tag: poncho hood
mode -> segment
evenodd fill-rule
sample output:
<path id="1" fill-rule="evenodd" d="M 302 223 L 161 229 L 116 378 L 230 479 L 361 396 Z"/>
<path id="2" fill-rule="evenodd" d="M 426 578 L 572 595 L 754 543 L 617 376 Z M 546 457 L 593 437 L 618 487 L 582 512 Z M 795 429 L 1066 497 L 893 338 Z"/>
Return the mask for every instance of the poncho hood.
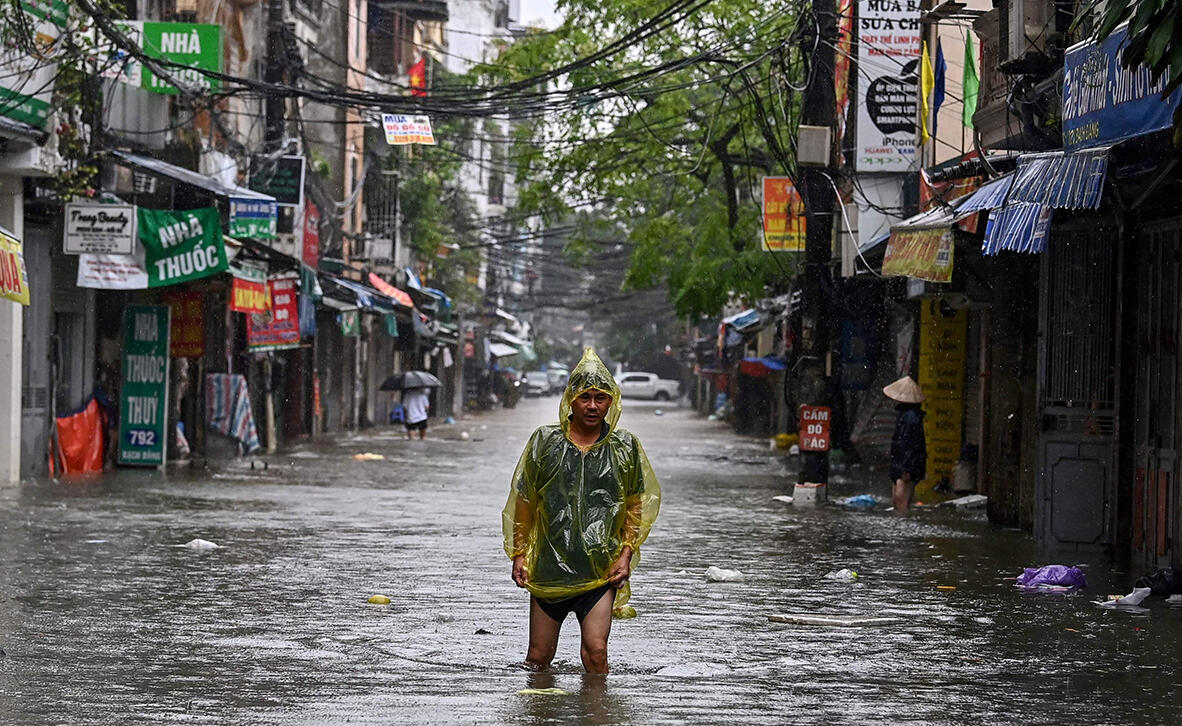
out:
<path id="1" fill-rule="evenodd" d="M 600 390 L 612 396 L 612 402 L 604 419 L 609 424 L 609 434 L 616 429 L 622 410 L 621 392 L 611 373 L 592 348 L 586 348 L 580 361 L 571 372 L 560 403 L 559 422 L 564 433 L 569 435 L 570 421 L 572 413 L 572 401 L 588 390 Z"/>

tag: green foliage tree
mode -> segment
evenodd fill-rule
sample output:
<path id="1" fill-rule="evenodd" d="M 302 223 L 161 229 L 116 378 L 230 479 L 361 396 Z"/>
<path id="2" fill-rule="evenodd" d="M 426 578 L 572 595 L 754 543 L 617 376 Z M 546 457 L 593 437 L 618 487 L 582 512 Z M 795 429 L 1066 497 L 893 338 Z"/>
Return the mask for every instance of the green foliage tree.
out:
<path id="1" fill-rule="evenodd" d="M 1152 73 L 1155 84 L 1164 76 L 1167 82 L 1162 95 L 1163 99 L 1182 85 L 1182 4 L 1175 0 L 1107 0 L 1102 12 L 1097 29 L 1097 40 L 1104 40 L 1121 24 L 1128 20 L 1128 42 L 1123 51 L 1121 64 L 1130 69 L 1144 64 Z M 1182 107 L 1178 107 L 1173 114 L 1174 145 L 1182 148 Z M 1085 5 L 1086 14 L 1092 14 L 1099 3 L 1093 1 Z"/>
<path id="2" fill-rule="evenodd" d="M 648 22 L 660 6 L 644 0 L 561 0 L 565 21 L 556 31 L 530 33 L 508 45 L 495 63 L 480 69 L 487 81 L 504 84 L 565 68 L 547 90 L 548 107 L 519 126 L 510 160 L 515 164 L 519 188 L 519 209 L 551 220 L 570 219 L 572 210 L 593 208 L 598 214 L 578 217 L 585 224 L 569 248 L 594 256 L 594 247 L 579 248 L 579 240 L 594 237 L 593 224 L 606 222 L 623 228 L 633 249 L 624 285 L 633 289 L 665 284 L 679 316 L 714 315 L 730 297 L 755 298 L 786 284 L 792 272 L 793 256 L 762 252 L 758 192 L 761 176 L 792 172 L 791 145 L 799 96 L 790 89 L 803 85 L 804 66 L 792 39 L 799 23 L 794 4 L 769 4 L 760 0 L 719 0 L 687 7 L 659 32 L 632 42 L 624 50 L 589 64 L 579 62 Z"/>

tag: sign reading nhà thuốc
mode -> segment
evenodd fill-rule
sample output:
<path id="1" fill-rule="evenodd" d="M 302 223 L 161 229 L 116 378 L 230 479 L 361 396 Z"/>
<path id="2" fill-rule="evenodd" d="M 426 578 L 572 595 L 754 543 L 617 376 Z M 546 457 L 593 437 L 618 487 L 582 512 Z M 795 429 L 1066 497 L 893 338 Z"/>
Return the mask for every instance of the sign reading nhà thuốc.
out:
<path id="1" fill-rule="evenodd" d="M 168 75 L 188 88 L 203 91 L 218 91 L 221 87 L 220 79 L 206 75 L 203 71 L 218 73 L 222 70 L 222 28 L 214 24 L 158 22 L 131 20 L 113 20 L 113 25 L 126 39 L 140 48 L 147 57 L 172 62 L 162 67 Z M 103 68 L 100 74 L 155 93 L 168 94 L 179 94 L 179 89 L 169 81 L 157 76 L 138 59 L 100 34 L 95 41 L 95 54 Z"/>
<path id="2" fill-rule="evenodd" d="M 102 204 L 68 203 L 65 208 L 64 254 L 133 254 L 135 249 L 136 221 L 136 206 L 126 204 Z"/>
<path id="3" fill-rule="evenodd" d="M 170 342 L 170 307 L 165 305 L 133 305 L 125 308 L 123 322 L 123 354 L 120 399 L 118 463 L 122 465 L 161 466 L 165 465 Z"/>
<path id="4" fill-rule="evenodd" d="M 149 288 L 168 286 L 213 275 L 229 268 L 222 239 L 218 213 L 214 207 L 183 211 L 151 210 L 140 208 L 138 212 L 138 237 L 145 250 L 145 263 Z"/>

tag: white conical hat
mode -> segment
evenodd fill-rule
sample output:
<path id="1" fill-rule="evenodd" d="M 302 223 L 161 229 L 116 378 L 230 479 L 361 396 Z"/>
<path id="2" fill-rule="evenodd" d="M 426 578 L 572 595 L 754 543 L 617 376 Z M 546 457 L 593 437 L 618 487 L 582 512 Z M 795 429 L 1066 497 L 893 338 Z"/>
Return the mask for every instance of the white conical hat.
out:
<path id="1" fill-rule="evenodd" d="M 909 376 L 905 376 L 883 388 L 883 393 L 888 397 L 896 401 L 903 403 L 919 403 L 925 400 L 925 396 L 917 383 Z"/>

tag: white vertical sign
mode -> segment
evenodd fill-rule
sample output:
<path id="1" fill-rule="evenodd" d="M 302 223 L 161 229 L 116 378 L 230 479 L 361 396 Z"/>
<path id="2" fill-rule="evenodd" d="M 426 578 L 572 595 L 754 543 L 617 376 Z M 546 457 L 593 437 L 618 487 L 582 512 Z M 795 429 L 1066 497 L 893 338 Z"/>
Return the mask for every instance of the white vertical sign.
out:
<path id="1" fill-rule="evenodd" d="M 858 102 L 857 154 L 854 165 L 859 172 L 906 172 L 916 170 L 916 126 L 918 114 L 918 87 L 921 42 L 919 0 L 858 0 Z"/>

